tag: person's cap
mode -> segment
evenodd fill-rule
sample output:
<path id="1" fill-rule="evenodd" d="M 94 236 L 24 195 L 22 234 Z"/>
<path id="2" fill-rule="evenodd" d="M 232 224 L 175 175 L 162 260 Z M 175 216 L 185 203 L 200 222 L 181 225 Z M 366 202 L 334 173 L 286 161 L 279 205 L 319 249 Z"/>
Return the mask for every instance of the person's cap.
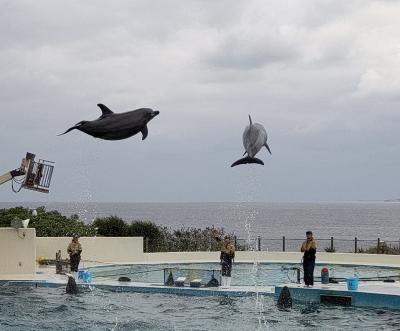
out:
<path id="1" fill-rule="evenodd" d="M 306 235 L 308 234 L 312 235 L 313 234 L 312 231 L 308 231 L 307 230 Z"/>
<path id="2" fill-rule="evenodd" d="M 80 237 L 78 235 L 74 235 L 73 238 L 74 239 L 78 239 Z"/>

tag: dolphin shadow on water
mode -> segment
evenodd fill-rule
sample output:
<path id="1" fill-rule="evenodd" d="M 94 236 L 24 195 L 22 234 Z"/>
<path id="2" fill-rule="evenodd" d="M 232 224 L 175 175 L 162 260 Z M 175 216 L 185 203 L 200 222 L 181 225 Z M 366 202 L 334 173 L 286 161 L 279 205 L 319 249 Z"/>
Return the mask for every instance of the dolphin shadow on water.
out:
<path id="1" fill-rule="evenodd" d="M 272 154 L 270 149 L 267 143 L 267 133 L 263 125 L 256 123 L 253 124 L 251 117 L 249 114 L 249 119 L 250 123 L 245 129 L 243 133 L 243 144 L 245 151 L 243 155 L 247 155 L 247 156 L 234 162 L 231 166 L 232 167 L 243 164 L 247 164 L 252 163 L 264 165 L 263 161 L 254 156 L 265 146 L 269 153 Z"/>
<path id="2" fill-rule="evenodd" d="M 82 121 L 70 128 L 60 135 L 63 135 L 75 129 L 79 130 L 96 138 L 107 140 L 120 140 L 128 138 L 140 132 L 142 133 L 142 141 L 148 136 L 148 130 L 147 126 L 148 122 L 160 113 L 159 111 L 154 111 L 149 108 L 142 108 L 122 113 L 115 113 L 106 106 L 102 104 L 96 105 L 101 109 L 102 114 L 98 119 L 90 121 Z"/>

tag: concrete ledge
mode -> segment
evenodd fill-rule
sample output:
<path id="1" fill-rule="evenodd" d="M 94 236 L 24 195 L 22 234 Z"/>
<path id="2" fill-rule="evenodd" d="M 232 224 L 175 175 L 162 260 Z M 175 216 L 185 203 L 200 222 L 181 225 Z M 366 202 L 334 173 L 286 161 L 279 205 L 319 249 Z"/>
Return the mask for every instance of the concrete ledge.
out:
<path id="1" fill-rule="evenodd" d="M 348 297 L 352 299 L 351 305 L 358 307 L 386 308 L 391 309 L 400 309 L 400 286 L 396 283 L 385 283 L 381 282 L 371 283 L 360 282 L 358 291 L 348 291 L 346 283 L 338 284 L 333 284 L 325 285 L 317 284 L 313 287 L 305 288 L 301 285 L 293 284 L 287 284 L 293 300 L 298 302 L 309 303 L 320 303 L 320 295 L 326 295 Z M 284 285 L 275 286 L 275 298 L 277 300 Z"/>
<path id="2" fill-rule="evenodd" d="M 209 296 L 240 297 L 245 297 L 259 295 L 272 296 L 274 295 L 274 291 L 273 287 L 260 287 L 256 289 L 252 286 L 233 286 L 228 289 L 216 288 L 203 288 L 181 287 L 170 287 L 159 284 L 154 284 L 135 282 L 125 284 L 115 281 L 105 281 L 101 282 L 95 282 L 87 284 L 78 283 L 78 286 L 84 291 L 89 291 L 94 288 L 115 292 L 123 292 L 169 294 L 191 296 L 198 296 L 202 297 Z M 65 287 L 67 282 L 64 280 L 54 280 L 50 281 L 40 280 L 7 281 L 8 285 L 26 286 L 45 287 L 56 288 Z"/>

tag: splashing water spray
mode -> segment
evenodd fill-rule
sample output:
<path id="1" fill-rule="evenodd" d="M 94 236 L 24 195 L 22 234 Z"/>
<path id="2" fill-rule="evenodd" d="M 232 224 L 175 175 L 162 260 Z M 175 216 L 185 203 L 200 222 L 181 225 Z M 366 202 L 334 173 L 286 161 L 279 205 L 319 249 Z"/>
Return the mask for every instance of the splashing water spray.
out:
<path id="1" fill-rule="evenodd" d="M 253 262 L 251 269 L 249 272 L 255 289 L 256 295 L 255 309 L 258 315 L 258 319 L 259 325 L 258 330 L 260 330 L 264 327 L 268 327 L 267 321 L 264 315 L 265 311 L 264 306 L 264 296 L 259 294 L 258 287 L 258 281 L 257 277 L 258 271 L 258 262 L 256 252 L 257 240 L 253 228 L 258 212 L 255 207 L 246 208 L 246 206 L 239 203 L 236 205 L 239 220 L 243 223 L 246 234 L 246 243 L 245 245 L 248 251 L 252 252 Z M 239 192 L 241 201 L 249 203 L 254 201 L 256 192 L 259 191 L 260 185 L 256 173 L 252 171 L 247 173 L 245 179 L 246 184 L 240 186 L 246 188 L 246 191 Z"/>

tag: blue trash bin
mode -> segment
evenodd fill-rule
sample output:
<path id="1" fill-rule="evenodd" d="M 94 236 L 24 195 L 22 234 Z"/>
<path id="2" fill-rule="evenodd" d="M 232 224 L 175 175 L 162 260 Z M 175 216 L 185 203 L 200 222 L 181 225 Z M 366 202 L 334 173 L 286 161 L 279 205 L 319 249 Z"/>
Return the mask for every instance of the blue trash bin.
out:
<path id="1" fill-rule="evenodd" d="M 350 277 L 346 279 L 347 285 L 348 290 L 351 291 L 357 291 L 358 289 L 359 279 L 356 277 Z"/>

